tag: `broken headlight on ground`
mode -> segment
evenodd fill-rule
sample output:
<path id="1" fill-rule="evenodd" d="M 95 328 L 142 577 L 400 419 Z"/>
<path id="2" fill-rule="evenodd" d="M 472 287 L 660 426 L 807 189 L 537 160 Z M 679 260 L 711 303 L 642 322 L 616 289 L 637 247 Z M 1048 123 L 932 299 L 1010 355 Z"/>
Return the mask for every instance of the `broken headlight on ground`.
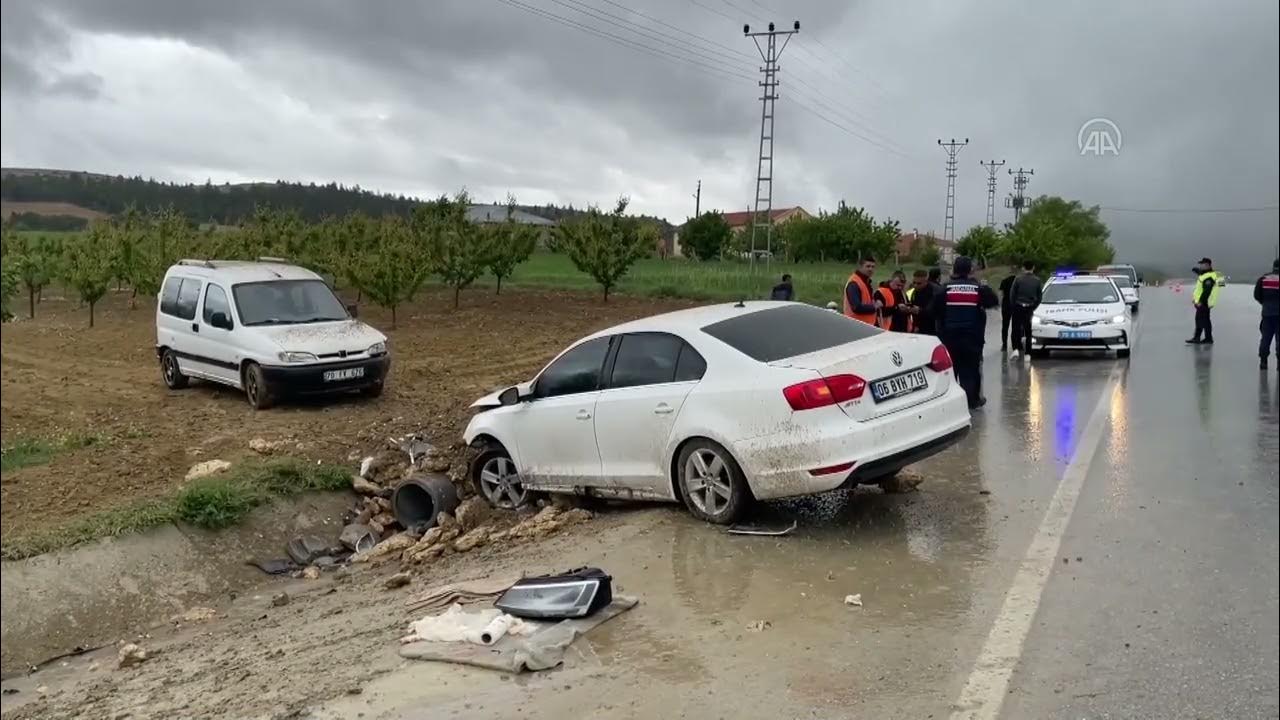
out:
<path id="1" fill-rule="evenodd" d="M 507 589 L 495 603 L 496 607 L 516 617 L 535 619 L 556 619 L 579 618 L 589 616 L 612 602 L 611 577 L 599 568 L 580 568 L 564 574 L 524 578 Z"/>

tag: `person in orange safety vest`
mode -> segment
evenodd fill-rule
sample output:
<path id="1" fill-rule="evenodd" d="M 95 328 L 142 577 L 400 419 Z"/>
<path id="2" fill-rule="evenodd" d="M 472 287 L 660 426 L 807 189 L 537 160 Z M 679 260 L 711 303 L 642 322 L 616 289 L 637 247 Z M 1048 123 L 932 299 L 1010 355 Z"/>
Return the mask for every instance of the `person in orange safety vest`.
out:
<path id="1" fill-rule="evenodd" d="M 863 259 L 858 268 L 850 277 L 845 287 L 843 301 L 843 311 L 845 316 L 873 325 L 877 325 L 877 314 L 879 301 L 875 297 L 872 278 L 877 264 L 873 258 Z"/>

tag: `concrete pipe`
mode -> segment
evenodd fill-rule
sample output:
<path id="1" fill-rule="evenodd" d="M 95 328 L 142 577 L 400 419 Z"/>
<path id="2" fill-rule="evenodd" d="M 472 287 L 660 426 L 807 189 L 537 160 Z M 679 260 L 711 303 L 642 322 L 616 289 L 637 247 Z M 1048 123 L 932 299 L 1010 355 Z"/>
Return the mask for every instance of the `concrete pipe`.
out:
<path id="1" fill-rule="evenodd" d="M 456 489 L 448 477 L 440 474 L 415 474 L 405 480 L 395 488 L 391 502 L 394 515 L 399 524 L 407 529 L 414 528 L 426 529 L 434 526 L 440 513 L 453 513 L 459 502 Z"/>

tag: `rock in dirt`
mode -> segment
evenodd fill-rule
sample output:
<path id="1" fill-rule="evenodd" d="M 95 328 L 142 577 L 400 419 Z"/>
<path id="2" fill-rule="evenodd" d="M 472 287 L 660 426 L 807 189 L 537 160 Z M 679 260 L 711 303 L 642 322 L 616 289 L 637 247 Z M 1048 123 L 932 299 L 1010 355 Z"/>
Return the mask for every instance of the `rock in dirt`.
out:
<path id="1" fill-rule="evenodd" d="M 340 535 L 339 540 L 342 545 L 353 552 L 362 552 L 370 549 L 376 545 L 379 537 L 368 524 L 352 523 L 345 526 Z"/>
<path id="2" fill-rule="evenodd" d="M 582 508 L 573 508 L 562 513 L 559 518 L 564 525 L 573 525 L 588 521 L 594 516 L 590 511 Z"/>
<path id="3" fill-rule="evenodd" d="M 249 441 L 248 445 L 251 450 L 259 454 L 268 455 L 273 453 L 284 444 L 283 441 L 269 441 L 259 437 L 255 437 Z"/>
<path id="4" fill-rule="evenodd" d="M 771 628 L 771 622 L 767 620 L 758 620 L 748 624 L 746 630 L 753 632 L 762 632 L 767 629 Z"/>
<path id="5" fill-rule="evenodd" d="M 291 599 L 289 594 L 286 592 L 281 592 L 274 595 L 271 600 L 271 605 L 274 607 L 281 607 L 289 604 Z"/>
<path id="6" fill-rule="evenodd" d="M 213 459 L 194 464 L 188 471 L 185 476 L 185 481 L 190 481 L 225 471 L 231 467 L 231 463 L 227 461 L 219 459 Z"/>
<path id="7" fill-rule="evenodd" d="M 461 534 L 458 526 L 455 524 L 447 528 L 435 527 L 428 529 L 414 546 L 405 552 L 404 557 L 405 562 L 416 563 L 437 557 L 447 549 L 449 543 Z"/>
<path id="8" fill-rule="evenodd" d="M 464 531 L 469 531 L 485 523 L 493 515 L 493 510 L 486 500 L 478 496 L 473 496 L 460 504 L 455 511 L 457 521 Z"/>
<path id="9" fill-rule="evenodd" d="M 455 551 L 460 553 L 469 551 L 485 543 L 492 531 L 490 527 L 486 526 L 482 526 L 473 529 L 463 535 L 453 542 L 452 546 Z"/>
<path id="10" fill-rule="evenodd" d="M 884 492 L 892 494 L 901 493 L 906 493 L 915 491 L 922 482 L 924 478 L 920 474 L 906 470 L 902 470 L 897 474 L 889 478 L 884 479 L 879 483 Z"/>
<path id="11" fill-rule="evenodd" d="M 844 599 L 844 604 L 849 606 L 862 607 L 863 605 L 861 594 L 853 594 L 847 595 Z"/>
<path id="12" fill-rule="evenodd" d="M 436 520 L 436 527 L 447 529 L 459 526 L 455 516 L 449 513 L 442 512 L 437 515 Z"/>
<path id="13" fill-rule="evenodd" d="M 208 622 L 216 617 L 216 612 L 213 608 L 197 606 L 189 609 L 180 615 L 175 617 L 173 621 L 184 623 L 195 623 Z"/>
<path id="14" fill-rule="evenodd" d="M 301 576 L 303 579 L 310 580 L 318 580 L 321 576 L 321 569 L 313 565 L 312 565 L 303 569 Z"/>
<path id="15" fill-rule="evenodd" d="M 150 656 L 147 650 L 140 646 L 134 643 L 128 643 L 121 647 L 118 654 L 118 662 L 117 667 L 122 669 L 137 665 L 147 660 Z"/>
<path id="16" fill-rule="evenodd" d="M 400 588 L 409 585 L 412 579 L 412 575 L 407 572 L 398 572 L 387 578 L 384 583 L 384 587 L 389 590 Z"/>
<path id="17" fill-rule="evenodd" d="M 418 541 L 413 537 L 403 532 L 392 536 L 369 550 L 351 556 L 351 562 L 356 563 L 374 562 L 390 558 L 412 547 Z"/>
<path id="18" fill-rule="evenodd" d="M 352 490 L 359 494 L 369 496 L 377 496 L 384 491 L 384 488 L 358 475 L 352 476 Z"/>
<path id="19" fill-rule="evenodd" d="M 318 557 L 329 553 L 330 544 L 322 538 L 314 535 L 303 535 L 291 539 L 286 546 L 286 550 L 291 559 L 299 565 L 309 565 Z"/>
<path id="20" fill-rule="evenodd" d="M 397 450 L 384 450 L 377 453 L 363 461 L 361 467 L 361 476 L 379 485 L 386 486 L 392 486 L 401 480 L 408 472 L 410 468 L 407 454 Z"/>

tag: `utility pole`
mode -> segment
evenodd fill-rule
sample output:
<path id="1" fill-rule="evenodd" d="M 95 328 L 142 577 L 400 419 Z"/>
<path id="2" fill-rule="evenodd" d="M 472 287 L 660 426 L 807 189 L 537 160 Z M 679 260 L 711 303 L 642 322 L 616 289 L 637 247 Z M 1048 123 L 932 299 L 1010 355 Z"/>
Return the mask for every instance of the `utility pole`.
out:
<path id="1" fill-rule="evenodd" d="M 1029 177 L 1035 174 L 1033 169 L 1024 169 L 1020 167 L 1017 171 L 1010 169 L 1007 172 L 1014 177 L 1014 193 L 1008 198 L 1006 198 L 1006 206 L 1011 207 L 1014 211 L 1015 224 L 1019 221 L 1022 213 L 1026 206 L 1025 189 L 1029 181 Z"/>
<path id="2" fill-rule="evenodd" d="M 761 97 L 762 107 L 754 211 L 752 219 L 751 262 L 754 270 L 757 253 L 763 248 L 767 264 L 771 256 L 774 137 L 775 102 L 777 98 L 778 76 L 778 60 L 793 34 L 799 33 L 800 23 L 795 21 L 791 30 L 784 31 L 776 30 L 774 23 L 769 22 L 767 32 L 752 32 L 749 25 L 743 24 L 744 36 L 752 38 L 764 63 L 760 70 L 765 78 L 757 84 L 764 90 Z M 779 36 L 783 37 L 780 48 L 778 44 Z"/>
<path id="3" fill-rule="evenodd" d="M 695 202 L 695 218 L 700 217 L 700 202 L 701 186 L 701 182 L 702 181 L 698 180 L 696 193 L 694 194 Z"/>
<path id="4" fill-rule="evenodd" d="M 950 243 L 954 243 L 954 216 L 955 194 L 955 181 L 957 174 L 957 153 L 970 142 L 967 137 L 961 142 L 953 138 L 948 142 L 944 143 L 941 139 L 937 139 L 937 144 L 944 149 L 948 157 L 946 165 L 948 181 L 943 239 Z"/>
<path id="5" fill-rule="evenodd" d="M 1006 160 L 992 161 L 980 161 L 980 164 L 987 170 L 988 176 L 988 191 L 987 214 L 986 222 L 989 229 L 995 229 L 995 197 L 997 186 L 997 177 L 998 169 L 1006 164 Z"/>

